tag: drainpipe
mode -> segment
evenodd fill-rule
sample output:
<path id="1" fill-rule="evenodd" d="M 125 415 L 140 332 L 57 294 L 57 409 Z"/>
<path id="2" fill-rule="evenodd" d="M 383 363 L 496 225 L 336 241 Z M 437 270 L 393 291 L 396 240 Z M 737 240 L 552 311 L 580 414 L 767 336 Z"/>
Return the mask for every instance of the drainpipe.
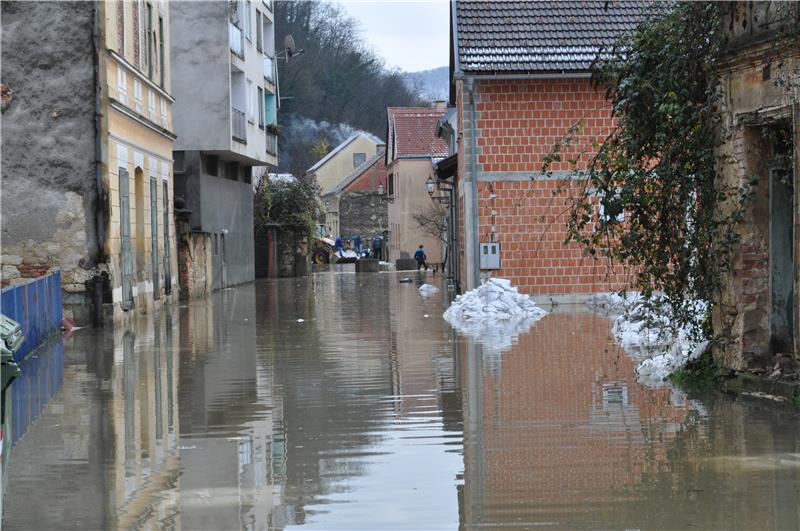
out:
<path id="1" fill-rule="evenodd" d="M 470 114 L 470 177 L 468 182 L 469 188 L 469 203 L 465 209 L 465 224 L 471 227 L 472 236 L 465 238 L 466 261 L 467 285 L 467 290 L 476 288 L 480 282 L 478 205 L 477 168 L 476 148 L 477 150 L 476 129 L 475 81 L 471 76 L 464 80 L 469 94 Z"/>
<path id="2" fill-rule="evenodd" d="M 102 182 L 102 136 L 101 87 L 100 56 L 102 52 L 100 38 L 100 16 L 101 2 L 95 2 L 95 7 L 93 11 L 93 78 L 95 93 L 94 133 L 95 137 L 95 182 L 96 190 L 95 213 L 95 225 L 97 244 L 96 264 L 99 265 L 105 258 L 104 240 L 105 236 L 105 218 L 106 200 Z M 93 322 L 95 327 L 103 327 L 103 307 L 104 277 L 98 272 L 94 278 Z"/>

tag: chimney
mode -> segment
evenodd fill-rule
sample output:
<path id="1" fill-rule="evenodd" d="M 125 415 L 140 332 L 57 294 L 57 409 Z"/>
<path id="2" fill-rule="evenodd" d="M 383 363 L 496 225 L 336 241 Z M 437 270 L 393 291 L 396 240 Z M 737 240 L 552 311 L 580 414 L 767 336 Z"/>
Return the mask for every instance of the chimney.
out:
<path id="1" fill-rule="evenodd" d="M 444 100 L 438 100 L 434 102 L 433 101 L 432 107 L 436 109 L 439 112 L 443 113 L 447 111 L 447 102 Z"/>

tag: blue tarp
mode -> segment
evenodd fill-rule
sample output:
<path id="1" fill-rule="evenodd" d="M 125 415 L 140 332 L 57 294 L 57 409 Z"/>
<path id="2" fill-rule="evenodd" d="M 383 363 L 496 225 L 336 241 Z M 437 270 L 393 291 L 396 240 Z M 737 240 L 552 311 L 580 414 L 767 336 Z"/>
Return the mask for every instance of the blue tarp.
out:
<path id="1" fill-rule="evenodd" d="M 39 346 L 53 333 L 60 329 L 62 320 L 61 285 L 60 272 L 55 272 L 45 276 L 5 288 L 0 293 L 0 313 L 20 323 L 25 339 L 20 348 L 14 356 L 14 361 L 20 361 Z"/>

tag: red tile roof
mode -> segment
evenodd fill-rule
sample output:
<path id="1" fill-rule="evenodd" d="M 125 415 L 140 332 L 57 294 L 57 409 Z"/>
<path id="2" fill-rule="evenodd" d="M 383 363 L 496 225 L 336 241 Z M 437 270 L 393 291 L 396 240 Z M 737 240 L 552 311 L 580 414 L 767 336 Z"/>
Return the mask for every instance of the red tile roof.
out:
<path id="1" fill-rule="evenodd" d="M 390 145 L 394 147 L 394 158 L 426 156 L 439 159 L 448 156 L 448 146 L 445 140 L 436 136 L 436 132 L 439 121 L 444 113 L 433 108 L 427 107 L 389 107 L 388 112 Z"/>

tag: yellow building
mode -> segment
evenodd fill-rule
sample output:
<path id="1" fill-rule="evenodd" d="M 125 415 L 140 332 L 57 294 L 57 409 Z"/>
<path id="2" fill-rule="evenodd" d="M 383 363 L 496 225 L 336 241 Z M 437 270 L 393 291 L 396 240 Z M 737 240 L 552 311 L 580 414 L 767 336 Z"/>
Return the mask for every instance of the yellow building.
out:
<path id="1" fill-rule="evenodd" d="M 103 121 L 101 130 L 104 152 L 103 185 L 108 190 L 109 212 L 107 252 L 115 320 L 129 310 L 148 311 L 159 302 L 172 297 L 176 286 L 177 257 L 172 209 L 172 147 L 175 135 L 172 129 L 172 108 L 168 1 L 110 0 L 101 4 L 101 48 L 100 61 L 101 102 Z"/>

